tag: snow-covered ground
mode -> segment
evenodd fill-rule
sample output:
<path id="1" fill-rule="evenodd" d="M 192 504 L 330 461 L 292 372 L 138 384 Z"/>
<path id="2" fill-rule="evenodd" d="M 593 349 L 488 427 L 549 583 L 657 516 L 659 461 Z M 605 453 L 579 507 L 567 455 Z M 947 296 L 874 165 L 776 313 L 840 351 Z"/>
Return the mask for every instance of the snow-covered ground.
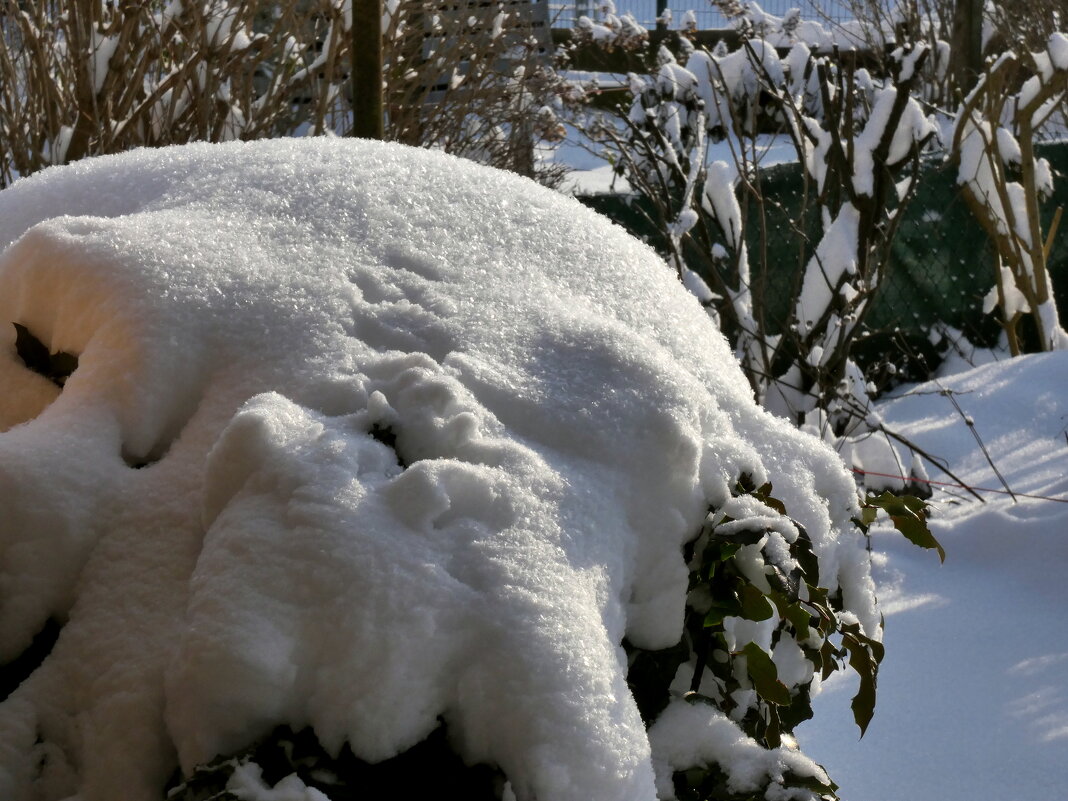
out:
<path id="1" fill-rule="evenodd" d="M 848 681 L 830 681 L 815 704 L 816 717 L 800 727 L 799 742 L 839 783 L 844 801 L 976 801 L 1032 801 L 1064 797 L 1064 766 L 1068 751 L 1068 437 L 1068 353 L 1059 352 L 991 363 L 908 391 L 879 405 L 888 425 L 948 462 L 951 470 L 970 486 L 1001 489 L 999 479 L 944 390 L 951 391 L 1019 502 L 1004 494 L 982 492 L 983 504 L 956 487 L 935 492 L 932 528 L 948 553 L 943 566 L 932 552 L 919 551 L 894 532 L 879 532 L 874 539 L 880 596 L 885 617 L 886 660 L 881 668 L 876 716 L 862 741 L 850 726 Z M 929 467 L 932 480 L 952 480 Z"/>

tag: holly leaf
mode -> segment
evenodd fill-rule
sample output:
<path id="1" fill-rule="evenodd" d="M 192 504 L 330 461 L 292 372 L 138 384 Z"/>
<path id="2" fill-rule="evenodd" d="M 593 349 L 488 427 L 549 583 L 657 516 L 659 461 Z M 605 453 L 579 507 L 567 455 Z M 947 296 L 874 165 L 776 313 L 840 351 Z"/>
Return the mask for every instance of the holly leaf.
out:
<path id="1" fill-rule="evenodd" d="M 881 508 L 887 513 L 894 527 L 912 543 L 922 548 L 936 550 L 943 564 L 946 556 L 944 549 L 931 532 L 927 524 L 927 504 L 920 499 L 910 496 L 898 496 L 885 491 L 881 496 L 870 496 L 866 499 L 864 512 Z"/>
<path id="2" fill-rule="evenodd" d="M 862 738 L 873 716 L 876 702 L 876 690 L 878 666 L 884 656 L 884 648 L 881 644 L 861 634 L 858 625 L 843 627 L 843 644 L 849 655 L 849 665 L 861 677 L 858 691 L 852 700 L 851 707 Z"/>
<path id="3" fill-rule="evenodd" d="M 725 617 L 730 616 L 736 616 L 741 610 L 736 602 L 728 601 L 723 602 L 713 602 L 710 607 L 705 616 L 703 626 L 706 628 L 718 626 L 722 624 Z"/>
<path id="4" fill-rule="evenodd" d="M 766 596 L 755 586 L 748 584 L 743 586 L 739 594 L 742 616 L 748 620 L 760 622 L 771 618 L 774 613 L 774 608 Z"/>
<path id="5" fill-rule="evenodd" d="M 748 674 L 758 695 L 769 703 L 781 706 L 788 706 L 791 701 L 790 690 L 778 679 L 776 667 L 770 655 L 754 643 L 750 642 L 740 652 L 746 657 Z"/>

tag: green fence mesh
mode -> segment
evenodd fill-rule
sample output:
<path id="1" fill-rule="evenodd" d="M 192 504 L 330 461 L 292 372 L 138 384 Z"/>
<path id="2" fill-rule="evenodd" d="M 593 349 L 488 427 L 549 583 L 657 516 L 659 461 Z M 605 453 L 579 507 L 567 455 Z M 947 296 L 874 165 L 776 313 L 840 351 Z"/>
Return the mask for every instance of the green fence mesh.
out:
<path id="1" fill-rule="evenodd" d="M 932 326 L 942 323 L 962 331 L 973 344 L 993 345 L 1000 330 L 993 316 L 982 314 L 983 298 L 994 285 L 993 249 L 986 235 L 968 209 L 955 181 L 956 171 L 934 161 L 923 168 L 917 193 L 905 212 L 895 238 L 888 270 L 866 319 L 874 342 L 894 333 L 915 342 L 925 341 Z M 746 234 L 755 281 L 762 280 L 768 322 L 786 319 L 801 270 L 812 249 L 797 233 L 796 216 L 802 206 L 804 187 L 799 165 L 789 164 L 766 168 L 759 175 L 761 193 L 770 201 L 765 204 L 767 239 L 762 245 L 759 225 L 748 224 Z M 578 199 L 608 216 L 664 253 L 663 237 L 650 221 L 651 204 L 637 195 L 592 195 Z M 1068 207 L 1068 142 L 1040 145 L 1037 153 L 1049 161 L 1055 176 L 1055 192 L 1043 205 L 1043 231 L 1047 231 L 1056 207 Z M 1055 237 L 1049 263 L 1056 301 L 1063 314 L 1068 308 L 1068 222 Z M 694 258 L 687 261 L 699 273 L 706 269 L 707 260 Z M 758 267 L 763 261 L 767 266 L 763 276 Z"/>

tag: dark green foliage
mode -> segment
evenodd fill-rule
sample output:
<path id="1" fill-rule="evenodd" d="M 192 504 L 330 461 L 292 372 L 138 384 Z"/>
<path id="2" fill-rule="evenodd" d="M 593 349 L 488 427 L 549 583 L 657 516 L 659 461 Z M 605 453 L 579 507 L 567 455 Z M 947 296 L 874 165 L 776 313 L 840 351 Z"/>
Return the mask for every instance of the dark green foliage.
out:
<path id="1" fill-rule="evenodd" d="M 263 781 L 271 787 L 294 773 L 309 787 L 316 788 L 333 801 L 419 801 L 427 798 L 454 797 L 470 801 L 494 801 L 500 797 L 504 777 L 499 771 L 486 765 L 467 766 L 456 754 L 448 743 L 446 728 L 443 724 L 425 740 L 397 757 L 374 764 L 358 759 L 346 745 L 337 757 L 330 756 L 320 744 L 311 728 L 295 732 L 287 726 L 279 726 L 266 737 L 238 754 L 218 758 L 207 764 L 198 766 L 189 777 L 175 776 L 166 794 L 167 801 L 237 801 L 237 797 L 225 787 L 237 767 L 252 762 L 261 768 Z"/>
<path id="2" fill-rule="evenodd" d="M 674 787 L 677 799 L 681 801 L 705 801 L 710 798 L 719 801 L 764 801 L 764 791 L 740 793 L 731 791 L 728 786 L 728 776 L 717 766 L 713 765 L 706 768 L 697 768 L 677 772 L 674 777 Z"/>
<path id="3" fill-rule="evenodd" d="M 921 499 L 911 496 L 900 496 L 885 490 L 880 496 L 868 495 L 862 507 L 862 516 L 859 522 L 864 531 L 876 520 L 878 510 L 884 510 L 895 528 L 914 544 L 922 548 L 936 550 L 942 562 L 945 562 L 945 551 L 928 528 L 926 520 L 928 504 Z"/>
<path id="4" fill-rule="evenodd" d="M 671 648 L 657 651 L 647 651 L 635 648 L 625 641 L 624 644 L 629 656 L 628 684 L 643 720 L 648 728 L 669 702 L 669 695 L 663 690 L 672 682 L 680 665 L 688 660 L 690 653 L 689 645 L 683 640 Z"/>
<path id="5" fill-rule="evenodd" d="M 798 724 L 811 717 L 811 680 L 791 687 L 781 679 L 772 654 L 753 641 L 730 648 L 726 622 L 728 618 L 775 622 L 772 650 L 786 638 L 794 639 L 811 665 L 813 674 L 824 678 L 848 665 L 861 677 L 861 689 L 854 701 L 855 718 L 863 733 L 874 709 L 876 675 L 883 653 L 881 644 L 862 633 L 858 624 L 841 621 L 842 599 L 821 586 L 818 562 L 808 535 L 771 493 L 771 485 L 756 487 L 748 476 L 742 476 L 735 490 L 735 498 L 759 502 L 760 517 L 735 519 L 720 509 L 712 509 L 699 536 L 688 546 L 690 589 L 684 638 L 677 647 L 652 653 L 630 648 L 630 686 L 647 721 L 668 705 L 670 685 L 681 667 L 692 676 L 686 701 L 709 704 L 738 722 L 744 731 L 764 748 L 775 749 Z M 727 782 L 729 765 L 695 765 L 674 775 L 675 792 L 681 801 L 743 801 L 764 797 L 764 793 L 731 793 Z M 814 798 L 835 799 L 837 786 L 812 777 L 786 774 L 784 786 L 809 790 Z M 767 582 L 765 590 L 751 579 L 753 556 Z M 788 544 L 789 559 L 768 545 L 773 536 Z"/>

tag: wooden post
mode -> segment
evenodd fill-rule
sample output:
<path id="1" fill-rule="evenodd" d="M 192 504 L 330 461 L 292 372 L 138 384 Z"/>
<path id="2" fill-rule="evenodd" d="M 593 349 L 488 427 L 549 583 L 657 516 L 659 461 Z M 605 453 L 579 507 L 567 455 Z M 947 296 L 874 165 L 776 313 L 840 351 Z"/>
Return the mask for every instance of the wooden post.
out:
<path id="1" fill-rule="evenodd" d="M 983 69 L 982 44 L 983 0 L 957 0 L 954 12 L 952 38 L 952 75 L 957 87 L 963 95 L 967 94 L 975 84 Z"/>
<path id="2" fill-rule="evenodd" d="M 383 140 L 382 42 L 381 29 L 383 13 L 382 0 L 353 0 L 352 37 L 352 79 L 353 137 Z"/>

